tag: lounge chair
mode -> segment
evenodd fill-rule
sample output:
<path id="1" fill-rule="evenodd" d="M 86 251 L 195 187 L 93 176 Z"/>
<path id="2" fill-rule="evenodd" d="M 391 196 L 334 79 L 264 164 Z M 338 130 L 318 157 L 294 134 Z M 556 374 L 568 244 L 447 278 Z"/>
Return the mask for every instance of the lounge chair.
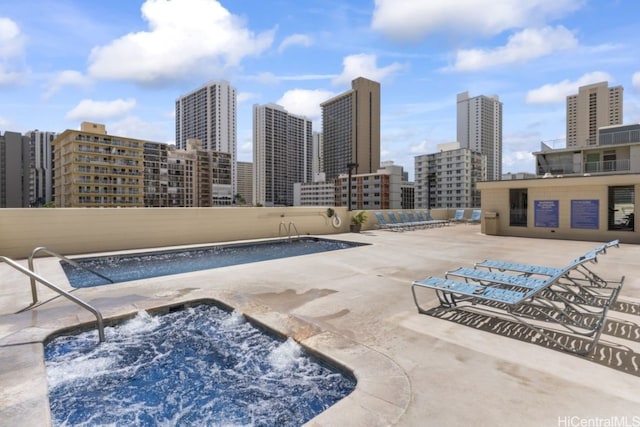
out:
<path id="1" fill-rule="evenodd" d="M 464 209 L 457 209 L 453 218 L 450 219 L 451 222 L 462 222 L 465 220 L 464 215 L 465 212 Z"/>
<path id="2" fill-rule="evenodd" d="M 444 278 L 432 277 L 412 282 L 412 294 L 419 313 L 430 314 L 430 312 L 420 306 L 416 289 L 423 288 L 435 290 L 441 306 L 445 311 L 461 309 L 484 312 L 499 317 L 505 317 L 516 321 L 548 341 L 567 351 L 584 355 L 590 353 L 598 342 L 609 306 L 614 303 L 621 288 L 624 277 L 618 282 L 619 286 L 607 288 L 605 293 L 594 292 L 593 288 L 571 280 L 567 280 L 571 273 L 586 262 L 595 262 L 599 253 L 603 253 L 605 249 L 598 251 L 599 247 L 576 259 L 563 268 L 557 269 L 553 275 L 513 274 L 477 269 L 458 269 L 447 273 Z M 556 333 L 562 332 L 583 338 L 583 340 L 568 340 Z M 463 278 L 465 281 L 451 280 L 450 276 Z M 549 328 L 550 324 L 556 328 Z"/>
<path id="3" fill-rule="evenodd" d="M 418 220 L 419 221 L 425 223 L 428 227 L 432 227 L 443 226 L 442 221 L 438 221 L 431 219 L 427 219 L 423 214 L 421 211 L 416 211 L 415 214 Z"/>
<path id="4" fill-rule="evenodd" d="M 425 228 L 429 228 L 434 225 L 430 223 L 423 218 L 423 219 L 416 218 L 416 216 L 413 212 L 409 211 L 406 214 L 406 215 L 408 222 L 417 224 L 417 227 Z"/>
<path id="5" fill-rule="evenodd" d="M 398 219 L 393 212 L 387 212 L 387 215 L 392 224 L 393 224 L 404 229 L 410 229 L 415 228 L 410 224 L 406 223 L 399 220 Z"/>
<path id="6" fill-rule="evenodd" d="M 447 220 L 434 220 L 429 211 L 427 209 L 425 212 L 424 210 L 425 217 L 427 220 L 438 224 L 442 226 L 443 225 L 448 225 L 450 222 Z"/>
<path id="7" fill-rule="evenodd" d="M 577 266 L 569 272 L 571 273 L 567 278 L 572 282 L 586 286 L 600 287 L 604 288 L 609 286 L 611 282 L 604 279 L 587 267 L 585 262 L 578 262 L 587 258 L 591 258 L 591 254 L 598 255 L 607 251 L 610 247 L 619 247 L 619 240 L 614 240 L 603 244 L 589 251 L 582 256 L 577 258 L 570 263 Z M 536 274 L 534 275 L 553 276 L 559 272 L 562 268 L 535 265 L 494 260 L 487 259 L 474 265 L 474 268 L 485 268 L 491 271 L 493 270 L 513 272 L 528 275 Z M 617 285 L 620 282 L 612 282 Z"/>
<path id="8" fill-rule="evenodd" d="M 402 231 L 404 227 L 400 224 L 396 224 L 388 222 L 384 217 L 383 213 L 381 212 L 375 212 L 375 215 L 378 221 L 377 228 L 395 231 Z"/>
<path id="9" fill-rule="evenodd" d="M 481 210 L 479 209 L 474 209 L 472 212 L 471 217 L 466 221 L 469 223 L 480 223 L 481 221 Z"/>
<path id="10" fill-rule="evenodd" d="M 400 218 L 400 223 L 405 225 L 409 228 L 414 229 L 423 227 L 423 225 L 417 222 L 409 220 L 402 211 L 398 211 L 397 213 L 399 220 Z"/>

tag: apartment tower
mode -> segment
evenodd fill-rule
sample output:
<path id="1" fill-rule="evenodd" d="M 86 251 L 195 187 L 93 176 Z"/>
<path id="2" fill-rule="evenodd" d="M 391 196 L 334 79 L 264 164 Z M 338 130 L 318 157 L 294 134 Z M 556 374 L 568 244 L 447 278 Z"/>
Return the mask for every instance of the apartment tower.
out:
<path id="1" fill-rule="evenodd" d="M 52 167 L 53 163 L 52 154 L 52 142 L 55 138 L 57 134 L 54 132 L 48 132 L 35 130 L 25 133 L 25 136 L 29 138 L 30 150 L 30 162 L 31 166 L 29 175 L 30 185 L 30 194 L 29 198 L 31 206 L 36 207 L 40 207 L 53 201 L 53 172 Z"/>
<path id="2" fill-rule="evenodd" d="M 253 105 L 253 145 L 254 171 L 253 202 L 265 206 L 292 206 L 294 202 L 294 183 L 310 182 L 312 178 L 312 122 L 306 118 L 288 113 L 283 107 L 275 104 Z"/>
<path id="3" fill-rule="evenodd" d="M 54 177 L 54 199 L 56 207 L 144 207 L 144 167 L 143 163 L 144 141 L 130 138 L 108 135 L 104 125 L 86 122 L 82 122 L 80 131 L 66 129 L 52 142 L 54 163 L 53 171 Z"/>
<path id="4" fill-rule="evenodd" d="M 323 149 L 322 148 L 324 171 L 328 181 L 335 179 L 341 174 L 349 172 L 349 164 L 358 166 L 351 169 L 353 174 L 376 173 L 380 166 L 380 83 L 360 77 L 352 81 L 352 89 L 322 103 L 322 127 Z"/>
<path id="5" fill-rule="evenodd" d="M 187 139 L 197 139 L 201 141 L 203 150 L 227 153 L 231 155 L 232 175 L 232 193 L 237 195 L 237 174 L 236 170 L 237 148 L 237 90 L 226 81 L 212 81 L 189 93 L 177 99 L 175 105 L 176 127 L 176 147 L 183 150 L 187 148 Z"/>
<path id="6" fill-rule="evenodd" d="M 623 86 L 608 87 L 608 82 L 600 82 L 580 87 L 577 94 L 567 96 L 566 107 L 566 140 L 567 148 L 593 146 L 598 145 L 597 137 L 599 128 L 607 126 L 622 124 L 623 116 Z"/>
<path id="7" fill-rule="evenodd" d="M 3 134 L 5 135 L 0 134 L 0 208 L 24 208 L 29 207 L 30 185 L 29 175 L 30 163 L 29 138 L 20 133 L 7 131 Z"/>
<path id="8" fill-rule="evenodd" d="M 489 96 L 482 95 L 470 98 L 468 92 L 464 92 L 457 95 L 457 141 L 461 143 L 461 148 L 467 148 L 473 151 L 480 153 L 486 157 L 486 180 L 500 180 L 502 175 L 502 105 L 497 95 Z"/>

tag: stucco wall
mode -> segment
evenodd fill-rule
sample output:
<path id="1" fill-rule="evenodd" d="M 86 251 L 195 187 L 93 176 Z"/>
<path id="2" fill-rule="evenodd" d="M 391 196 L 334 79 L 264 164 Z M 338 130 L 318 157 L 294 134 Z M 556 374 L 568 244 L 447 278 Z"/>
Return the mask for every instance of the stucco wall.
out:
<path id="1" fill-rule="evenodd" d="M 349 231 L 349 212 L 344 208 L 333 208 L 341 219 L 341 226 L 336 228 L 331 219 L 326 216 L 327 209 L 322 207 L 306 208 L 240 208 L 143 208 L 65 209 L 61 208 L 45 209 L 0 209 L 0 255 L 16 259 L 26 258 L 35 247 L 44 246 L 63 255 L 108 251 L 230 241 L 236 240 L 278 237 L 281 221 L 287 226 L 292 221 L 301 235 L 322 235 Z"/>
<path id="2" fill-rule="evenodd" d="M 484 182 L 478 185 L 481 191 L 481 207 L 483 212 L 497 212 L 497 235 L 599 241 L 606 241 L 617 239 L 625 243 L 640 243 L 640 223 L 636 220 L 635 231 L 608 230 L 608 186 L 621 186 L 634 185 L 636 197 L 640 194 L 640 174 L 567 177 L 556 178 Z M 599 200 L 598 229 L 571 228 L 571 200 Z M 526 188 L 528 192 L 527 227 L 510 226 L 509 189 Z M 534 219 L 535 215 L 534 206 L 536 200 L 558 200 L 558 228 L 535 227 Z M 482 233 L 487 233 L 487 220 L 483 218 L 481 228 Z M 639 203 L 636 198 L 636 211 Z"/>

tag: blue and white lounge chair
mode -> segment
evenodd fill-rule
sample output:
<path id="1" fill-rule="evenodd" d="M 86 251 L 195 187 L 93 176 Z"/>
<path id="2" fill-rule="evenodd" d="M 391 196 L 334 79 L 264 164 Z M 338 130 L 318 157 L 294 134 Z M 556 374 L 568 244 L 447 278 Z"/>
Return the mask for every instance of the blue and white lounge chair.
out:
<path id="1" fill-rule="evenodd" d="M 438 220 L 433 219 L 433 218 L 428 210 L 426 210 L 425 212 L 424 210 L 425 217 L 427 220 L 435 223 L 441 226 L 444 225 L 448 225 L 450 221 L 446 220 L 442 220 L 438 219 Z"/>
<path id="2" fill-rule="evenodd" d="M 521 274 L 513 274 L 475 269 L 458 269 L 448 273 L 444 278 L 432 277 L 412 282 L 412 293 L 418 312 L 430 315 L 430 311 L 421 307 L 418 301 L 418 288 L 435 290 L 441 306 L 445 311 L 464 309 L 474 312 L 486 312 L 492 316 L 509 318 L 521 324 L 541 337 L 567 351 L 584 355 L 590 353 L 597 345 L 609 306 L 615 302 L 624 278 L 619 281 L 619 286 L 608 288 L 608 294 L 591 293 L 592 299 L 580 298 L 585 287 L 579 282 L 565 280 L 578 266 L 590 261 L 595 262 L 597 255 L 605 250 L 598 247 L 573 261 L 564 268 L 556 269 L 553 275 L 540 276 Z M 580 337 L 576 340 L 567 338 L 563 334 Z M 450 279 L 449 276 L 464 278 L 464 281 Z M 586 287 L 588 291 L 594 289 Z"/>
<path id="3" fill-rule="evenodd" d="M 469 223 L 480 223 L 481 221 L 481 210 L 479 209 L 474 209 L 472 212 L 471 217 L 466 221 Z"/>
<path id="4" fill-rule="evenodd" d="M 465 213 L 464 209 L 457 209 L 454 216 L 450 221 L 455 222 L 463 222 L 464 220 L 464 213 Z"/>
<path id="5" fill-rule="evenodd" d="M 387 212 L 387 215 L 392 224 L 396 224 L 395 225 L 403 228 L 404 229 L 409 229 L 413 228 L 410 224 L 403 222 L 399 220 L 398 219 L 393 212 Z"/>
<path id="6" fill-rule="evenodd" d="M 378 220 L 378 223 L 376 227 L 380 229 L 385 229 L 395 231 L 402 231 L 403 227 L 402 225 L 398 224 L 391 223 L 386 220 L 382 212 L 375 212 L 375 215 Z"/>

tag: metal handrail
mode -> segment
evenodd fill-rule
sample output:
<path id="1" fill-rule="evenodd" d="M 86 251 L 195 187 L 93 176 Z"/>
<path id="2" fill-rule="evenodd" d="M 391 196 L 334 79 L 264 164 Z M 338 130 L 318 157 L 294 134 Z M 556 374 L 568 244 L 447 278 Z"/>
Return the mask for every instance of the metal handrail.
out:
<path id="1" fill-rule="evenodd" d="M 282 228 L 287 233 L 287 237 L 290 243 L 292 237 L 291 234 L 291 228 L 293 227 L 296 233 L 298 239 L 300 239 L 300 235 L 298 230 L 297 228 L 293 222 L 289 222 L 287 226 L 284 221 L 281 221 L 279 225 L 279 229 L 278 236 L 280 237 L 282 234 Z"/>
<path id="2" fill-rule="evenodd" d="M 96 308 L 78 298 L 63 290 L 34 272 L 24 267 L 13 260 L 4 256 L 0 256 L 0 261 L 4 262 L 19 271 L 28 276 L 33 280 L 37 281 L 82 307 L 91 312 L 96 316 L 99 336 L 99 341 L 103 343 L 105 339 L 104 334 L 104 328 L 102 315 Z"/>
<path id="3" fill-rule="evenodd" d="M 291 237 L 291 227 L 293 226 L 294 229 L 296 233 L 298 240 L 300 239 L 300 234 L 297 228 L 293 222 L 289 222 L 288 227 L 288 232 L 290 239 Z"/>
<path id="4" fill-rule="evenodd" d="M 101 274 L 86 267 L 81 265 L 75 261 L 53 251 L 45 247 L 36 247 L 31 253 L 28 259 L 29 271 L 35 272 L 33 261 L 33 259 L 38 252 L 44 252 L 52 256 L 54 256 L 78 268 L 83 269 L 104 279 L 113 284 L 113 280 Z M 37 291 L 34 278 L 30 277 L 33 304 L 37 304 Z"/>

